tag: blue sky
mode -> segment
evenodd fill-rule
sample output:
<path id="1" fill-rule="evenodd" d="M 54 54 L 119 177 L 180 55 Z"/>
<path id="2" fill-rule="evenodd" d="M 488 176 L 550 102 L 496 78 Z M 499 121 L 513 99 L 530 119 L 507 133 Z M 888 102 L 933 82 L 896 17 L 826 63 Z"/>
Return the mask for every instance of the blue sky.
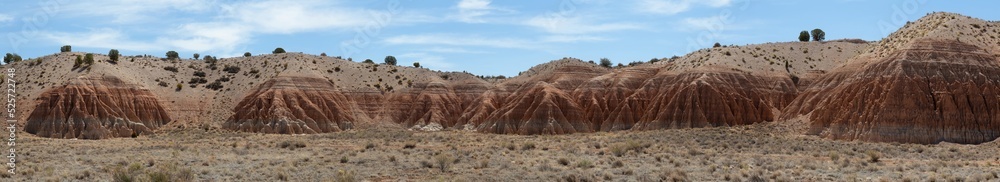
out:
<path id="1" fill-rule="evenodd" d="M 709 47 L 716 42 L 735 45 L 795 41 L 800 30 L 824 29 L 828 39 L 855 38 L 878 40 L 910 21 L 915 20 L 930 12 L 947 11 L 990 20 L 1000 20 L 999 1 L 939 1 L 917 0 L 885 1 L 851 0 L 810 1 L 758 0 L 637 0 L 631 1 L 587 0 L 496 1 L 486 0 L 384 0 L 372 1 L 316 0 L 283 1 L 275 0 L 239 1 L 231 0 L 113 0 L 93 1 L 42 0 L 38 1 L 7 1 L 3 3 L 5 11 L 0 12 L 0 52 L 13 52 L 28 58 L 56 53 L 62 45 L 72 45 L 75 51 L 107 53 L 109 49 L 118 49 L 125 55 L 148 54 L 163 57 L 166 51 L 176 50 L 185 58 L 197 53 L 222 57 L 240 56 L 244 52 L 259 54 L 269 53 L 277 46 L 291 52 L 351 57 L 358 62 L 367 58 L 380 62 L 387 55 L 395 55 L 402 66 L 416 62 L 435 70 L 466 71 L 482 75 L 514 75 L 535 65 L 564 57 L 594 60 L 606 57 L 615 62 L 647 61 L 652 58 L 679 56 L 700 48 Z"/>

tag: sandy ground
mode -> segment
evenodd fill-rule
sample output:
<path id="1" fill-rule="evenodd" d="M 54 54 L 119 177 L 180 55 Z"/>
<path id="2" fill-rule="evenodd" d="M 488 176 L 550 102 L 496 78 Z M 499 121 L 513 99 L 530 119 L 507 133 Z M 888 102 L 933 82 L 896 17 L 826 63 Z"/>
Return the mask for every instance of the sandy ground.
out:
<path id="1" fill-rule="evenodd" d="M 695 181 L 997 181 L 1000 174 L 1000 147 L 995 142 L 978 145 L 939 144 L 929 145 L 835 141 L 781 131 L 775 123 L 739 127 L 579 134 L 548 136 L 499 135 L 460 131 L 416 132 L 399 129 L 369 129 L 313 135 L 280 135 L 198 130 L 162 131 L 150 136 L 101 140 L 74 140 L 41 138 L 26 134 L 18 135 L 18 174 L 1 176 L 6 180 L 47 181 L 107 181 L 129 177 L 142 181 L 164 177 L 173 181 L 483 181 L 653 181 L 670 180 Z"/>

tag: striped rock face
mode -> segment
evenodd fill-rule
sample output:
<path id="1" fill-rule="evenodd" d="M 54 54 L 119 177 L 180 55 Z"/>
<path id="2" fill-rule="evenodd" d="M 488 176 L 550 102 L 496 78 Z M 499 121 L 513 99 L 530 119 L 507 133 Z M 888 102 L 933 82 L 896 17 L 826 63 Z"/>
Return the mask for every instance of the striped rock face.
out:
<path id="1" fill-rule="evenodd" d="M 333 132 L 341 131 L 352 128 L 355 122 L 365 117 L 364 111 L 359 110 L 357 104 L 338 91 L 330 81 L 324 79 L 311 77 L 281 76 L 268 81 L 263 84 L 255 91 L 247 95 L 234 109 L 235 113 L 223 124 L 223 128 L 231 130 L 250 132 L 289 134 L 307 134 Z"/>
<path id="2" fill-rule="evenodd" d="M 1000 65 L 995 57 L 982 48 L 950 39 L 920 39 L 914 41 L 906 48 L 896 50 L 882 58 L 858 61 L 828 74 L 785 109 L 785 118 L 809 114 L 810 122 L 807 133 L 833 139 L 890 142 L 921 143 L 925 144 L 948 142 L 972 144 L 991 141 L 1000 136 Z"/>
<path id="3" fill-rule="evenodd" d="M 77 78 L 67 85 L 44 92 L 37 100 L 38 104 L 29 116 L 24 130 L 41 137 L 60 138 L 101 139 L 119 137 L 133 137 L 143 134 L 147 134 L 172 121 L 155 96 L 149 91 L 133 84 L 126 83 L 116 77 L 106 76 L 102 77 L 83 77 Z"/>

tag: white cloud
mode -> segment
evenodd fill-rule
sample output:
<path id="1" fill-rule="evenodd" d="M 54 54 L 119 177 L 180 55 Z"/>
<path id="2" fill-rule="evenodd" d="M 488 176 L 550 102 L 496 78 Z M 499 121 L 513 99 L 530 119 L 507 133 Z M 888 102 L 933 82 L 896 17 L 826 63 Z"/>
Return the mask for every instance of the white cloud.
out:
<path id="1" fill-rule="evenodd" d="M 474 54 L 487 53 L 482 51 L 467 50 L 469 49 L 450 47 L 430 47 L 432 48 L 423 49 L 423 51 L 431 52 L 444 53 L 457 53 Z"/>
<path id="2" fill-rule="evenodd" d="M 638 10 L 649 13 L 671 15 L 687 11 L 693 6 L 702 5 L 712 7 L 720 7 L 727 6 L 732 3 L 732 0 L 640 0 L 636 5 Z"/>
<path id="3" fill-rule="evenodd" d="M 4 14 L 0 14 L 0 22 L 5 22 L 14 20 L 13 19 L 13 17 L 9 15 Z"/>
<path id="4" fill-rule="evenodd" d="M 132 50 L 137 51 L 153 51 L 164 50 L 162 47 L 154 43 L 148 42 L 130 40 L 129 37 L 118 30 L 106 28 L 95 29 L 85 33 L 62 33 L 44 32 L 40 33 L 41 37 L 63 45 L 70 45 L 84 47 L 112 49 Z"/>
<path id="5" fill-rule="evenodd" d="M 587 20 L 594 20 L 590 18 L 576 17 L 548 16 L 536 16 L 526 21 L 524 24 L 530 26 L 535 27 L 554 34 L 582 34 L 603 32 L 624 30 L 639 29 L 643 27 L 639 25 L 630 23 L 597 23 L 587 22 Z"/>
<path id="6" fill-rule="evenodd" d="M 184 25 L 177 30 L 171 33 L 172 36 L 158 38 L 157 42 L 165 45 L 169 45 L 180 50 L 184 50 L 196 52 L 214 52 L 219 55 L 226 56 L 233 56 L 238 55 L 237 47 L 249 41 L 252 37 L 249 27 L 236 24 L 218 23 L 196 23 Z"/>
<path id="7" fill-rule="evenodd" d="M 324 1 L 298 1 L 291 3 L 285 1 L 270 0 L 245 3 L 224 7 L 226 13 L 225 17 L 231 18 L 236 20 L 242 24 L 251 25 L 254 31 L 266 33 L 273 33 L 288 34 L 309 31 L 313 31 L 333 29 L 345 29 L 362 26 L 371 21 L 371 18 L 376 11 L 359 10 L 342 8 L 338 8 L 336 4 L 331 3 Z"/>
<path id="8" fill-rule="evenodd" d="M 462 22 L 471 23 L 482 23 L 486 21 L 480 17 L 491 13 L 492 8 L 490 6 L 491 0 L 461 0 L 456 6 L 460 12 L 456 15 L 456 19 Z"/>
<path id="9" fill-rule="evenodd" d="M 491 38 L 479 36 L 446 35 L 444 34 L 427 34 L 425 35 L 403 35 L 391 37 L 384 40 L 387 44 L 402 45 L 437 45 L 460 46 L 478 46 L 504 48 L 520 48 L 524 49 L 537 48 L 538 46 L 531 41 L 521 39 L 505 38 Z"/>
<path id="10" fill-rule="evenodd" d="M 454 69 L 454 65 L 444 60 L 444 58 L 436 55 L 432 55 L 425 53 L 408 53 L 397 56 L 402 60 L 411 64 L 414 62 L 419 62 L 423 68 L 424 67 L 431 68 L 441 70 L 450 70 Z"/>
<path id="11" fill-rule="evenodd" d="M 157 22 L 153 20 L 162 20 L 165 14 L 173 11 L 194 12 L 206 12 L 213 10 L 217 7 L 216 2 L 212 0 L 107 0 L 103 1 L 80 1 L 72 3 L 65 3 L 64 9 L 59 12 L 66 12 L 74 16 L 87 16 L 110 17 L 111 22 L 116 23 Z"/>
<path id="12" fill-rule="evenodd" d="M 606 41 L 611 40 L 606 38 L 593 36 L 575 35 L 551 35 L 542 38 L 542 41 L 547 42 L 571 43 L 577 42 L 592 41 Z"/>

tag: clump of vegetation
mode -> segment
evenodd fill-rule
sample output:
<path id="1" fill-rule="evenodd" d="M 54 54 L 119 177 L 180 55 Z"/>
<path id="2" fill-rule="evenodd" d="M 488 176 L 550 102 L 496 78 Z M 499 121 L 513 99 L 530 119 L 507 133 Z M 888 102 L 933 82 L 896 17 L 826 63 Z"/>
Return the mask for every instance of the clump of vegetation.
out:
<path id="1" fill-rule="evenodd" d="M 228 65 L 224 67 L 223 71 L 224 71 L 228 73 L 238 73 L 240 71 L 240 67 L 236 66 L 228 66 Z"/>
<path id="2" fill-rule="evenodd" d="M 882 154 L 880 152 L 872 150 L 870 150 L 865 152 L 866 156 L 868 157 L 868 161 L 874 163 L 875 163 L 879 162 Z"/>
<path id="3" fill-rule="evenodd" d="M 194 74 L 194 76 L 203 77 L 207 76 L 206 75 L 206 73 L 202 71 L 195 71 Z"/>
<path id="4" fill-rule="evenodd" d="M 630 140 L 623 144 L 612 145 L 609 150 L 611 151 L 611 153 L 618 157 L 622 156 L 629 151 L 635 151 L 633 152 L 639 153 L 646 148 L 650 147 L 652 145 L 650 144 L 641 142 L 633 140 Z"/>
<path id="5" fill-rule="evenodd" d="M 421 67 L 420 63 L 418 62 L 414 62 L 413 65 L 414 67 L 419 68 Z"/>
<path id="6" fill-rule="evenodd" d="M 207 83 L 207 80 L 204 78 L 198 77 L 200 78 L 191 78 L 189 82 L 187 83 L 192 84 L 200 84 Z"/>
<path id="7" fill-rule="evenodd" d="M 283 48 L 279 47 L 277 48 L 273 51 L 271 52 L 274 54 L 286 53 L 286 52 Z"/>
<path id="8" fill-rule="evenodd" d="M 119 59 L 120 55 L 119 51 L 115 49 L 111 49 L 108 54 L 110 61 L 111 61 L 116 64 L 116 63 Z"/>
<path id="9" fill-rule="evenodd" d="M 367 59 L 362 62 L 364 63 L 371 64 L 375 64 L 371 59 Z"/>
<path id="10" fill-rule="evenodd" d="M 454 163 L 455 159 L 450 155 L 446 154 L 440 154 L 435 157 L 435 163 L 436 161 L 438 167 L 442 172 L 446 172 L 449 168 L 451 166 L 450 164 Z"/>
<path id="11" fill-rule="evenodd" d="M 579 161 L 576 166 L 579 168 L 590 168 L 594 167 L 594 164 L 590 161 L 585 159 L 580 161 Z"/>
<path id="12" fill-rule="evenodd" d="M 222 89 L 223 87 L 221 82 L 219 81 L 221 80 L 217 80 L 209 84 L 205 85 L 205 88 L 211 89 L 216 91 Z"/>
<path id="13" fill-rule="evenodd" d="M 22 58 L 21 56 L 17 54 L 7 53 L 4 58 L 4 63 L 7 64 L 13 62 L 18 62 L 22 60 Z"/>
<path id="14" fill-rule="evenodd" d="M 396 65 L 397 63 L 397 59 L 393 56 L 389 55 L 391 56 L 386 56 L 384 60 L 385 64 L 388 65 Z"/>
<path id="15" fill-rule="evenodd" d="M 166 57 L 169 59 L 178 59 L 179 57 L 179 53 L 175 51 L 169 51 L 166 53 Z"/>
<path id="16" fill-rule="evenodd" d="M 522 150 L 531 150 L 536 148 L 536 147 L 535 143 L 529 142 L 522 144 Z"/>
<path id="17" fill-rule="evenodd" d="M 811 35 L 813 39 L 813 41 L 821 41 L 825 40 L 825 33 L 823 30 L 819 29 L 815 29 L 811 31 Z"/>
<path id="18" fill-rule="evenodd" d="M 612 62 L 607 58 L 601 58 L 600 61 L 600 66 L 604 67 L 609 68 L 612 66 Z"/>
<path id="19" fill-rule="evenodd" d="M 177 83 L 176 86 L 175 92 L 176 91 L 181 91 L 183 87 L 181 83 Z"/>
<path id="20" fill-rule="evenodd" d="M 808 42 L 810 38 L 810 35 L 808 31 L 803 30 L 803 31 L 800 32 L 799 38 L 798 38 L 800 42 Z"/>
<path id="21" fill-rule="evenodd" d="M 60 52 L 72 52 L 72 47 L 69 45 L 65 45 L 60 48 Z"/>
<path id="22" fill-rule="evenodd" d="M 306 146 L 305 142 L 299 141 L 293 141 L 285 140 L 287 141 L 280 142 L 277 147 L 285 149 L 288 149 L 293 150 L 299 148 L 305 148 Z"/>
<path id="23" fill-rule="evenodd" d="M 250 57 L 253 55 L 249 52 L 246 52 L 242 55 L 245 57 Z"/>

